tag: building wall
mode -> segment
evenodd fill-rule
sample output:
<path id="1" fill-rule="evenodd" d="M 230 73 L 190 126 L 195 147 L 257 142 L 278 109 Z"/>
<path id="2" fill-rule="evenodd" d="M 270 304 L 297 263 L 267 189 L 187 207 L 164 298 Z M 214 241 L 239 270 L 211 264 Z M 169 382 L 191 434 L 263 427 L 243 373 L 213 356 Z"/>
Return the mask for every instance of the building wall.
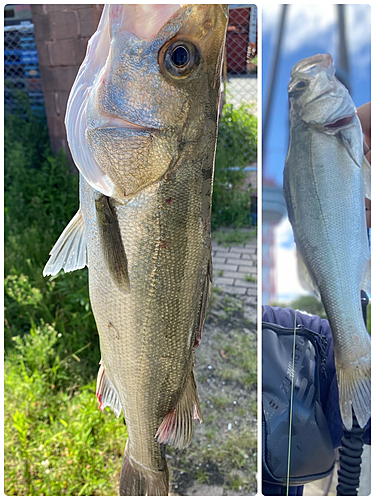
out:
<path id="1" fill-rule="evenodd" d="M 47 118 L 52 150 L 56 153 L 62 148 L 70 155 L 67 143 L 64 121 L 68 97 L 78 71 L 86 52 L 87 42 L 95 31 L 99 22 L 102 11 L 103 5 L 80 4 L 62 5 L 45 5 L 31 5 L 36 43 L 38 52 L 39 64 Z"/>

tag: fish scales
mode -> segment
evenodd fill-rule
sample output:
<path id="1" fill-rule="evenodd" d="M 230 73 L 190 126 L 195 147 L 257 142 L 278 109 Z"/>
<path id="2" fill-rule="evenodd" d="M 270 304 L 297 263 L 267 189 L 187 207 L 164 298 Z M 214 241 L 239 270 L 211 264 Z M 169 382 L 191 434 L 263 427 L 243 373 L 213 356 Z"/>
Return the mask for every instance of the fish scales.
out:
<path id="1" fill-rule="evenodd" d="M 194 418 L 201 418 L 194 373 L 194 349 L 199 345 L 212 282 L 210 218 L 222 59 L 228 15 L 228 6 L 214 5 L 114 5 L 105 6 L 98 29 L 88 44 L 88 50 L 69 97 L 66 120 L 67 133 L 72 155 L 80 171 L 80 209 L 56 243 L 44 271 L 45 275 L 54 275 L 62 268 L 67 272 L 88 265 L 90 299 L 100 338 L 101 359 L 97 385 L 97 394 L 101 410 L 108 405 L 118 417 L 123 409 L 128 434 L 120 480 L 120 495 L 168 495 L 168 470 L 165 454 L 166 443 L 181 448 L 187 446 L 192 438 Z"/>
<path id="2" fill-rule="evenodd" d="M 360 295 L 360 290 L 367 287 L 370 260 L 366 226 L 364 201 L 365 197 L 361 127 L 349 94 L 334 76 L 333 62 L 329 55 L 319 55 L 302 61 L 295 66 L 289 86 L 290 104 L 290 143 L 284 171 L 284 190 L 290 221 L 292 225 L 297 248 L 312 280 L 312 285 L 321 296 L 333 333 L 335 360 L 338 379 L 340 408 L 344 426 L 352 428 L 352 406 L 361 426 L 365 426 L 370 414 L 370 341 L 363 320 Z"/>

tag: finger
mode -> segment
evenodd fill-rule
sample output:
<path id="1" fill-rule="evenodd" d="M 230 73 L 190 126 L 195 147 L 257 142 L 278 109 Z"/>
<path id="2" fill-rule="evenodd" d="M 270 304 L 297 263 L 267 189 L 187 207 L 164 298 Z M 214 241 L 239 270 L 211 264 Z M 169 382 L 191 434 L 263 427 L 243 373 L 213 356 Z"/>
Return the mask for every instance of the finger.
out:
<path id="1" fill-rule="evenodd" d="M 365 138 L 365 140 L 369 147 L 371 148 L 371 103 L 369 102 L 357 108 L 357 114 L 360 121 Z"/>

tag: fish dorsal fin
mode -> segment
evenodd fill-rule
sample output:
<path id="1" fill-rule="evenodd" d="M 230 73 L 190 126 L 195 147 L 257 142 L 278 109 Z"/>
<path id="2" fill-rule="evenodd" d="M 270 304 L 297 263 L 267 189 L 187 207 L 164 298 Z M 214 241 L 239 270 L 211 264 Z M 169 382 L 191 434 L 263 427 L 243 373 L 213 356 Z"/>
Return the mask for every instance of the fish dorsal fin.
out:
<path id="1" fill-rule="evenodd" d="M 43 271 L 44 276 L 55 275 L 63 268 L 65 272 L 69 272 L 84 268 L 87 264 L 87 248 L 84 224 L 81 212 L 79 209 L 78 211 L 60 236 L 50 253 L 50 257 Z"/>
<path id="2" fill-rule="evenodd" d="M 109 53 L 110 45 L 109 22 L 109 5 L 105 5 L 97 30 L 88 42 L 87 50 L 85 58 L 80 68 L 70 93 L 67 105 L 65 120 L 68 141 L 72 156 L 77 167 L 90 185 L 95 189 L 108 196 L 112 196 L 115 190 L 114 184 L 100 168 L 90 150 L 86 138 L 86 133 L 87 125 L 86 114 L 87 106 L 92 88 L 95 80 L 104 68 Z"/>
<path id="3" fill-rule="evenodd" d="M 185 448 L 191 441 L 193 433 L 193 419 L 199 419 L 201 423 L 202 420 L 194 374 L 192 370 L 188 377 L 185 388 L 174 410 L 167 414 L 160 426 L 155 436 L 159 443 L 166 443 L 180 449 Z"/>
<path id="4" fill-rule="evenodd" d="M 117 418 L 119 417 L 122 409 L 120 400 L 118 394 L 111 381 L 106 370 L 104 365 L 102 361 L 100 361 L 100 366 L 97 379 L 97 384 L 96 395 L 98 399 L 100 412 L 101 411 L 108 406 L 113 411 Z"/>
<path id="5" fill-rule="evenodd" d="M 317 299 L 320 300 L 320 294 L 317 286 L 311 276 L 305 264 L 299 251 L 297 249 L 297 267 L 298 275 L 301 285 L 308 291 L 314 294 Z"/>
<path id="6" fill-rule="evenodd" d="M 362 173 L 364 188 L 364 193 L 366 198 L 371 199 L 371 167 L 368 161 L 364 155 L 363 157 L 362 169 Z"/>

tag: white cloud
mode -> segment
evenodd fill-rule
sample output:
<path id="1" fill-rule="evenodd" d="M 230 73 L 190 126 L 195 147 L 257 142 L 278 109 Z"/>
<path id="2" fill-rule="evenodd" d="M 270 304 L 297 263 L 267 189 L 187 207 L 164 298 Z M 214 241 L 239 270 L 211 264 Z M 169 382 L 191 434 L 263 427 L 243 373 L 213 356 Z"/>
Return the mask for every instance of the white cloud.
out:
<path id="1" fill-rule="evenodd" d="M 286 23 L 283 44 L 283 51 L 292 52 L 308 47 L 322 47 L 333 55 L 337 53 L 338 37 L 338 11 L 337 6 L 329 3 L 322 8 L 321 4 L 310 5 L 302 4 L 293 4 L 288 7 L 286 17 Z M 360 55 L 365 47 L 369 49 L 371 29 L 371 12 L 370 5 L 358 4 L 356 5 L 348 5 L 345 12 L 346 20 L 346 30 L 349 54 L 352 59 Z M 272 32 L 274 44 L 282 7 L 268 4 L 263 6 L 263 33 L 268 35 Z M 355 63 L 369 64 L 370 50 L 367 54 Z"/>
<path id="2" fill-rule="evenodd" d="M 277 298 L 277 302 L 289 302 L 299 296 L 309 294 L 301 285 L 298 278 L 297 269 L 296 248 L 294 242 L 292 229 L 288 219 L 284 218 L 275 230 L 275 279 Z"/>

